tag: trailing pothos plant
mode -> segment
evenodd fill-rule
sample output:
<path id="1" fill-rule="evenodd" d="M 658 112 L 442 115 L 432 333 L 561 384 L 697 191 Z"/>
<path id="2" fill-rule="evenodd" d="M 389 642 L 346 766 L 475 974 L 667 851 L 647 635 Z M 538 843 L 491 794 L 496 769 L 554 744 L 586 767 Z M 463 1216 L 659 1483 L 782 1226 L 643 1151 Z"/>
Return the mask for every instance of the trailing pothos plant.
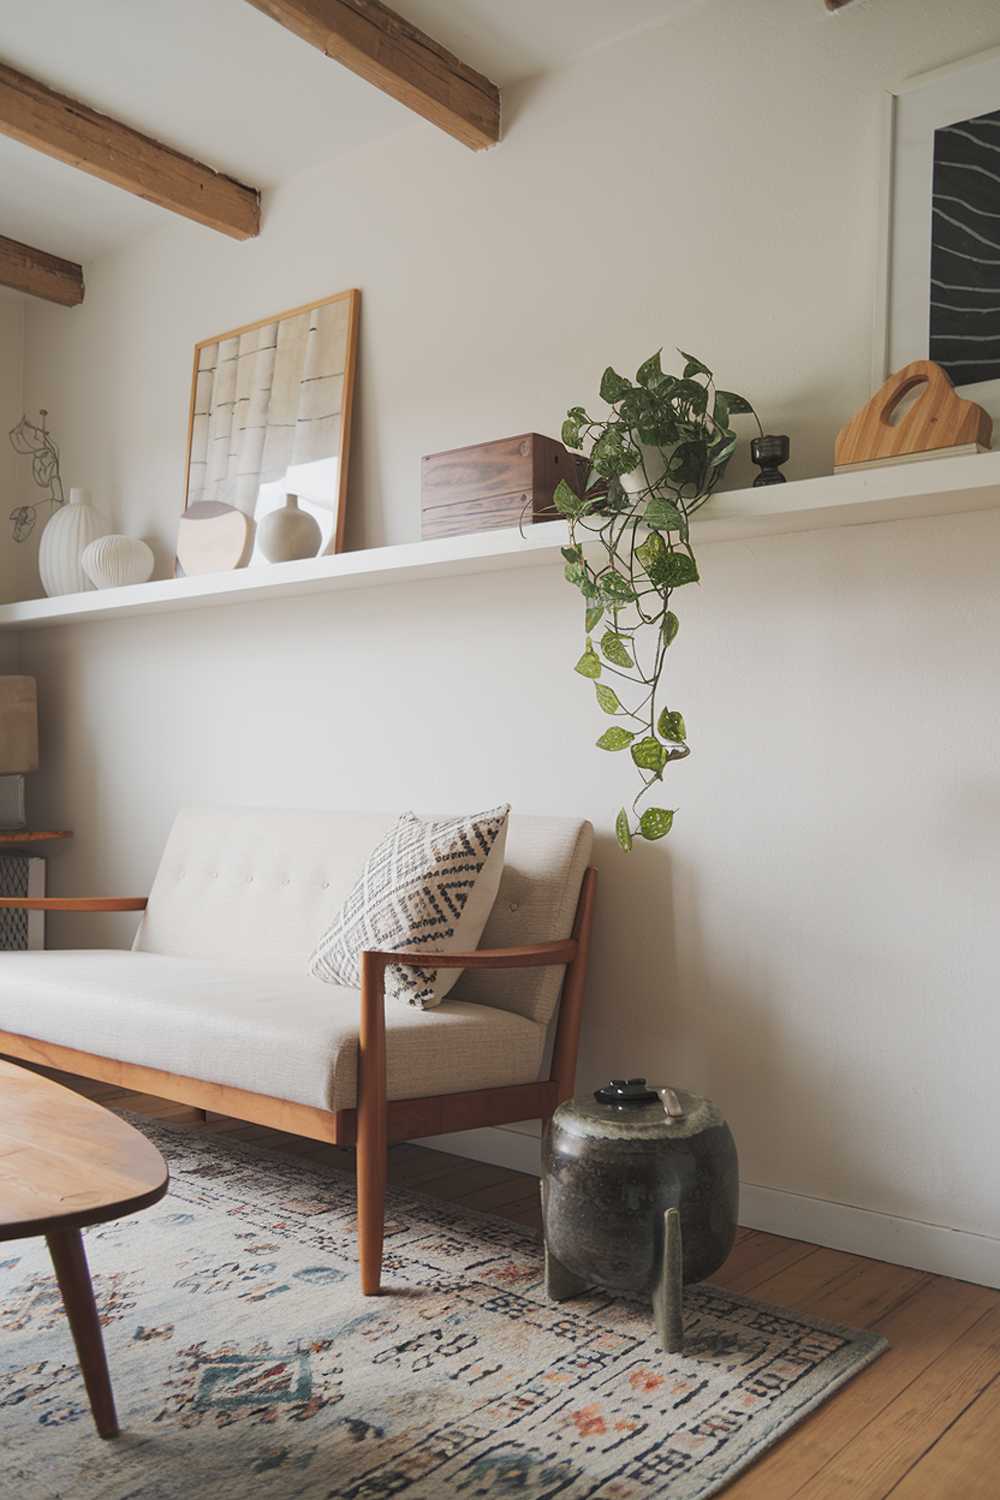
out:
<path id="1" fill-rule="evenodd" d="M 663 780 L 667 765 L 690 754 L 685 718 L 676 706 L 664 702 L 661 687 L 667 654 L 679 631 L 679 619 L 672 606 L 674 591 L 699 580 L 699 573 L 690 535 L 690 516 L 711 496 L 739 440 L 730 420 L 739 413 L 757 415 L 745 397 L 716 388 L 711 370 L 698 359 L 679 350 L 685 362 L 681 376 L 663 371 L 660 351 L 639 366 L 634 382 L 606 368 L 599 394 L 610 410 L 606 417 L 592 418 L 582 406 L 572 407 L 562 428 L 563 443 L 571 450 L 589 449 L 589 481 L 581 494 L 561 480 L 553 501 L 569 523 L 569 545 L 563 549 L 566 577 L 584 596 L 586 646 L 574 670 L 594 683 L 598 707 L 614 721 L 595 741 L 604 752 L 629 752 L 642 783 L 629 811 L 621 807 L 615 820 L 620 847 L 629 852 L 635 839 L 659 840 L 671 830 L 675 809 L 643 803 Z M 599 548 L 584 546 L 596 538 Z"/>

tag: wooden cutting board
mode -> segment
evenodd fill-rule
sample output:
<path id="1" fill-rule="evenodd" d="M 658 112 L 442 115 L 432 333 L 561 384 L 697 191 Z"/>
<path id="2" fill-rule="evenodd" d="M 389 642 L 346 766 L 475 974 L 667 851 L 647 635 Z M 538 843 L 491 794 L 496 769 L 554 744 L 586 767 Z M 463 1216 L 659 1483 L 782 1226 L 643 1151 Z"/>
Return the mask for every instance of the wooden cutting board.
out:
<path id="1" fill-rule="evenodd" d="M 891 376 L 839 433 L 835 445 L 835 468 L 840 468 L 976 443 L 988 450 L 992 436 L 992 418 L 980 405 L 956 396 L 950 378 L 940 366 L 929 360 L 915 360 Z M 923 392 L 896 423 L 890 419 L 904 397 L 918 385 L 924 385 Z"/>

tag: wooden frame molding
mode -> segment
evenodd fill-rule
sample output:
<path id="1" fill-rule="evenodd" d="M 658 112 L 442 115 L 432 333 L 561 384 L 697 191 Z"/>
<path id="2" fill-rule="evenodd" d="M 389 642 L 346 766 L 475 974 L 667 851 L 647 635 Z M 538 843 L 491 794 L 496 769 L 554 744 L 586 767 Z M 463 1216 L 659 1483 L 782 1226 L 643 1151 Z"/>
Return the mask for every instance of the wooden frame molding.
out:
<path id="1" fill-rule="evenodd" d="M 260 226 L 260 203 L 258 191 L 202 164 L 0 62 L 0 131 L 25 145 L 130 192 L 142 198 L 239 240 L 257 236 Z"/>
<path id="2" fill-rule="evenodd" d="M 143 911 L 147 905 L 147 897 L 137 897 L 55 898 L 51 897 L 8 897 L 0 899 L 0 909 L 19 909 L 33 911 L 74 912 L 120 912 Z"/>
<path id="3" fill-rule="evenodd" d="M 385 971 L 389 965 L 426 966 L 431 954 L 374 951 L 362 952 L 358 1056 L 357 1108 L 333 1111 L 110 1058 L 15 1033 L 0 1030 L 0 1055 L 80 1075 L 338 1146 L 357 1146 L 358 1236 L 362 1291 L 369 1296 L 380 1291 L 388 1146 L 397 1141 L 534 1119 L 548 1120 L 560 1102 L 573 1094 L 597 877 L 592 866 L 584 873 L 571 939 L 525 947 L 433 955 L 436 967 L 494 969 L 565 966 L 549 1079 L 537 1082 L 392 1101 L 386 1099 Z M 146 906 L 146 898 L 2 898 L 0 908 L 91 911 L 139 910 Z"/>
<path id="4" fill-rule="evenodd" d="M 247 0 L 252 6 L 475 151 L 495 145 L 500 140 L 500 91 L 496 86 L 378 0 Z"/>
<path id="5" fill-rule="evenodd" d="M 68 307 L 78 305 L 83 301 L 85 293 L 83 271 L 80 265 L 0 235 L 0 285 Z"/>
<path id="6" fill-rule="evenodd" d="M 347 354 L 344 371 L 339 440 L 337 511 L 334 528 L 322 557 L 343 552 L 346 532 L 347 505 L 352 439 L 352 422 L 357 374 L 361 289 L 350 288 L 280 312 L 199 340 L 195 344 L 193 354 L 183 486 L 183 512 L 188 505 L 200 358 L 206 346 L 239 339 L 243 335 L 337 302 L 346 302 L 348 309 Z"/>

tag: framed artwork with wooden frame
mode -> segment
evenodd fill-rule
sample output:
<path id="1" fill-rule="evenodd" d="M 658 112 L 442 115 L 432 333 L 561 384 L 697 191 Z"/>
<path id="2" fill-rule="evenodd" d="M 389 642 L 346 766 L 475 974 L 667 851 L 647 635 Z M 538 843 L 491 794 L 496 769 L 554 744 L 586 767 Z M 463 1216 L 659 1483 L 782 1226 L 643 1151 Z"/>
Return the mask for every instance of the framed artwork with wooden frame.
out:
<path id="1" fill-rule="evenodd" d="M 962 397 L 982 405 L 994 419 L 1000 418 L 1000 47 L 910 78 L 884 99 L 879 243 L 871 383 L 876 390 L 890 373 L 918 360 L 932 360 L 944 369 Z"/>
<path id="2" fill-rule="evenodd" d="M 343 551 L 350 450 L 351 417 L 356 373 L 360 291 L 347 290 L 199 341 L 194 349 L 185 473 L 185 501 L 178 532 L 176 573 L 183 575 L 314 557 Z"/>

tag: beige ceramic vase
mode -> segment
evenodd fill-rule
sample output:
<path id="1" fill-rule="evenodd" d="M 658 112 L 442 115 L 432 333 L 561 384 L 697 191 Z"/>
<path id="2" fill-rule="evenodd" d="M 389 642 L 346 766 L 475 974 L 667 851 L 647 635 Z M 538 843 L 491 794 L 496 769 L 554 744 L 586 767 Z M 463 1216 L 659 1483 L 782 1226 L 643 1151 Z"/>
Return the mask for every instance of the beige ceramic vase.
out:
<path id="1" fill-rule="evenodd" d="M 322 533 L 319 525 L 313 516 L 300 510 L 297 495 L 287 494 L 284 507 L 269 513 L 258 523 L 257 536 L 260 549 L 268 561 L 277 563 L 314 557 L 318 552 Z"/>

